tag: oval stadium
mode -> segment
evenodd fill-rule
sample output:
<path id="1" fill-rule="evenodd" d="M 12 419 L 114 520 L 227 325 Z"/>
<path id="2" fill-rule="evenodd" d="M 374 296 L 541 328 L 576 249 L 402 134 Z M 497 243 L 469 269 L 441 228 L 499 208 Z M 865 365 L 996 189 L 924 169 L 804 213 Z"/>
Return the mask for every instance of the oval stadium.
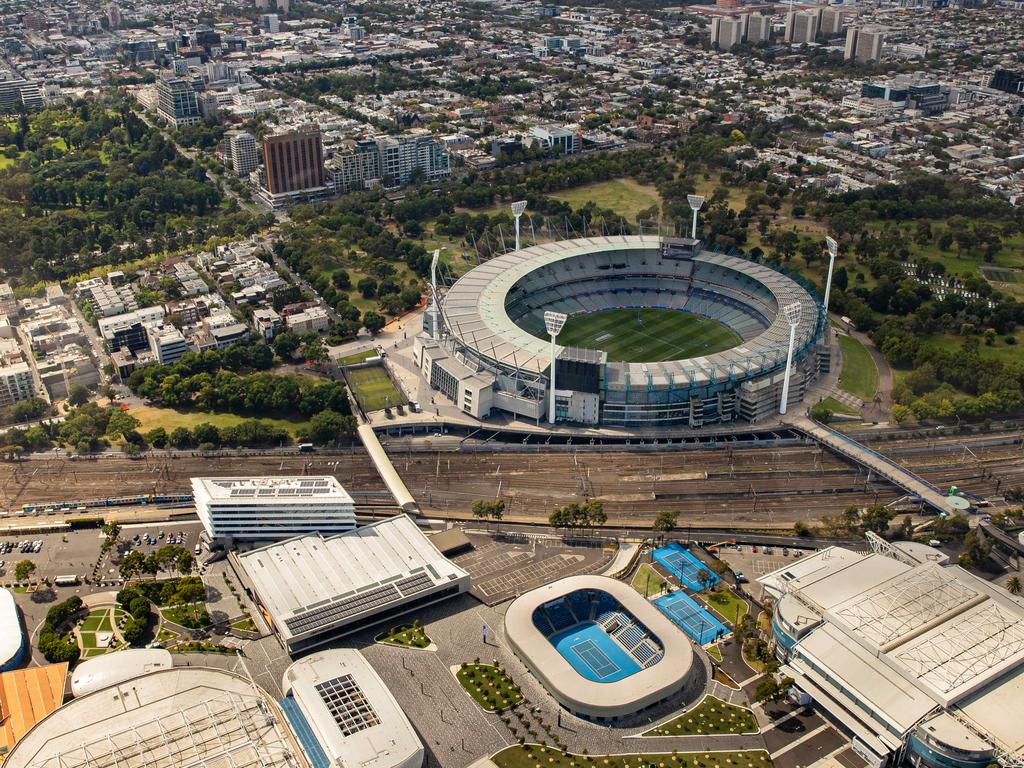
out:
<path id="1" fill-rule="evenodd" d="M 778 413 L 790 333 L 789 315 L 799 315 L 788 404 L 798 403 L 814 379 L 829 368 L 828 344 L 824 343 L 825 318 L 820 304 L 808 288 L 772 268 L 740 257 L 706 250 L 698 239 L 638 236 L 580 238 L 537 245 L 493 258 L 460 277 L 425 315 L 426 335 L 417 340 L 414 359 L 429 383 L 466 412 L 481 419 L 502 412 L 530 419 L 547 419 L 551 368 L 550 340 L 545 328 L 546 311 L 567 315 L 555 345 L 555 420 L 561 422 L 629 427 L 676 425 L 693 427 L 737 421 L 756 423 Z"/>
<path id="2" fill-rule="evenodd" d="M 604 722 L 621 720 L 667 699 L 702 679 L 695 671 L 695 658 L 688 639 L 657 609 L 627 584 L 606 577 L 588 575 L 567 577 L 531 591 L 513 601 L 504 618 L 506 636 L 515 653 L 558 702 L 577 716 Z"/>

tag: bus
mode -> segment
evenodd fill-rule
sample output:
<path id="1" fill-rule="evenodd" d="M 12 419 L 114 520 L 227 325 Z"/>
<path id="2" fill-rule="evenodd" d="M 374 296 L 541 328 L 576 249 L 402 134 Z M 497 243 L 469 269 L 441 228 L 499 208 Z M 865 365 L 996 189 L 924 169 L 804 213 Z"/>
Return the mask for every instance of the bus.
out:
<path id="1" fill-rule="evenodd" d="M 79 577 L 76 575 L 62 575 L 54 578 L 54 586 L 77 586 L 80 581 Z"/>

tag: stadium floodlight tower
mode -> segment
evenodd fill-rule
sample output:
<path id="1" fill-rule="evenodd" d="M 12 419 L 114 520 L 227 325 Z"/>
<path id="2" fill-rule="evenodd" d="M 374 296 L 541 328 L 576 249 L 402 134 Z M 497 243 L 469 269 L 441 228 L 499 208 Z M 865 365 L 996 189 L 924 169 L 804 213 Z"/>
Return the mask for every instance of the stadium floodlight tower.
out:
<path id="1" fill-rule="evenodd" d="M 693 214 L 692 223 L 691 238 L 696 240 L 697 228 L 697 218 L 698 212 L 704 204 L 705 199 L 703 195 L 689 194 L 687 198 L 688 203 L 692 210 Z"/>
<path id="2" fill-rule="evenodd" d="M 556 352 L 556 339 L 567 319 L 567 314 L 546 310 L 544 314 L 545 327 L 551 339 L 550 359 L 551 357 L 550 372 L 548 422 L 553 425 L 555 421 L 555 382 Z"/>
<path id="3" fill-rule="evenodd" d="M 783 307 L 783 313 L 790 326 L 790 333 L 786 365 L 779 411 L 781 416 L 786 413 L 795 342 L 796 329 L 801 319 L 801 306 L 799 302 L 795 302 Z"/>
<path id="4" fill-rule="evenodd" d="M 515 220 L 515 249 L 518 253 L 520 249 L 520 220 L 527 206 L 527 201 L 516 201 L 511 204 L 511 210 Z"/>
<path id="5" fill-rule="evenodd" d="M 430 337 L 436 340 L 440 337 L 439 322 L 438 324 L 439 309 L 436 274 L 439 257 L 440 253 L 440 249 L 434 249 L 430 268 L 431 282 Z"/>
<path id="6" fill-rule="evenodd" d="M 823 306 L 827 323 L 827 316 L 834 265 L 838 251 L 838 245 L 836 240 L 830 236 L 826 236 L 826 245 L 830 256 Z"/>

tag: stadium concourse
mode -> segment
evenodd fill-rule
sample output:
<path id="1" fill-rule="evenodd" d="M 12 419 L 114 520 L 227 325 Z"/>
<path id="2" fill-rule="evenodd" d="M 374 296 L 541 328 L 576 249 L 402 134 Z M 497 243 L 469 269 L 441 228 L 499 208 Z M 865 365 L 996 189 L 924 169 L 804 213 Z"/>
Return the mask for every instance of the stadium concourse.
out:
<path id="1" fill-rule="evenodd" d="M 706 250 L 698 239 L 626 236 L 577 239 L 539 245 L 495 257 L 461 277 L 440 299 L 439 312 L 425 312 L 426 333 L 416 339 L 412 361 L 428 383 L 469 415 L 482 419 L 498 411 L 538 421 L 546 414 L 552 371 L 544 314 L 553 312 L 569 316 L 565 339 L 586 344 L 587 348 L 555 343 L 555 421 L 625 427 L 680 425 L 692 427 L 736 421 L 760 422 L 779 411 L 793 316 L 799 318 L 795 332 L 794 369 L 787 402 L 795 405 L 831 362 L 823 310 L 808 287 L 760 263 Z M 606 313 L 621 313 L 648 312 L 659 338 L 653 339 L 637 326 L 599 331 Z M 676 324 L 663 319 L 666 313 L 676 313 Z"/>

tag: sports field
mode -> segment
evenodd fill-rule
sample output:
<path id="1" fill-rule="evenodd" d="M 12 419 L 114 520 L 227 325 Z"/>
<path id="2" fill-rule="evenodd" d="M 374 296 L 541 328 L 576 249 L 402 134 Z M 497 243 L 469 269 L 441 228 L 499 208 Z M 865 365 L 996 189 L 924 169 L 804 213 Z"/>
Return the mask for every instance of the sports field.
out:
<path id="1" fill-rule="evenodd" d="M 370 412 L 405 404 L 407 400 L 395 386 L 385 370 L 379 366 L 374 367 L 351 370 L 346 375 L 354 394 L 365 412 Z"/>
<path id="2" fill-rule="evenodd" d="M 613 309 L 570 316 L 558 337 L 559 345 L 604 350 L 612 362 L 656 362 L 696 357 L 721 351 L 737 345 L 742 340 L 734 331 L 722 324 L 690 313 L 667 309 L 644 308 L 640 309 Z"/>

